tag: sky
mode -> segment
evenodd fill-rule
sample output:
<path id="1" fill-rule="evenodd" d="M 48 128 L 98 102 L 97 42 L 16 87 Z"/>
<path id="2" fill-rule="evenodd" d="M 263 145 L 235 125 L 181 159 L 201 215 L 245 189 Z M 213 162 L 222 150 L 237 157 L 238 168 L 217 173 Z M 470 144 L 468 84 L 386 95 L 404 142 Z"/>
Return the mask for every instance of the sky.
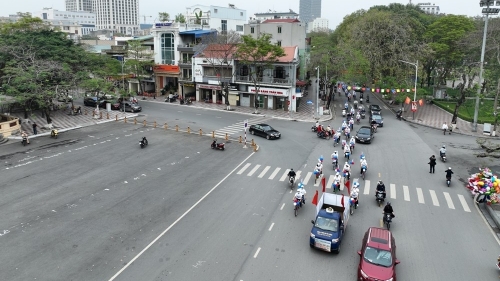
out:
<path id="1" fill-rule="evenodd" d="M 247 18 L 256 13 L 266 12 L 270 9 L 277 12 L 287 12 L 291 9 L 299 14 L 299 0 L 291 0 L 287 1 L 279 0 L 187 0 L 180 1 L 168 0 L 140 0 L 140 6 L 141 24 L 146 18 L 146 23 L 153 23 L 159 12 L 168 12 L 173 18 L 173 15 L 186 12 L 186 8 L 197 4 L 227 7 L 229 3 L 234 4 L 237 8 L 247 10 Z M 371 6 L 380 5 L 387 5 L 391 3 L 409 4 L 409 0 L 359 0 L 352 2 L 348 1 L 330 0 L 322 0 L 322 18 L 327 18 L 329 21 L 329 27 L 333 29 L 342 22 L 343 18 L 351 13 L 361 9 L 368 10 Z M 13 1 L 1 0 L 9 4 L 3 3 L 0 12 L 0 16 L 6 16 L 20 12 L 29 12 L 34 13 L 41 10 L 45 7 L 51 7 L 61 11 L 65 10 L 65 0 L 29 0 Z M 440 6 L 441 13 L 473 16 L 481 15 L 481 8 L 479 5 L 479 0 L 442 0 L 434 1 L 422 0 L 420 1 L 412 0 L 413 3 L 431 3 Z"/>

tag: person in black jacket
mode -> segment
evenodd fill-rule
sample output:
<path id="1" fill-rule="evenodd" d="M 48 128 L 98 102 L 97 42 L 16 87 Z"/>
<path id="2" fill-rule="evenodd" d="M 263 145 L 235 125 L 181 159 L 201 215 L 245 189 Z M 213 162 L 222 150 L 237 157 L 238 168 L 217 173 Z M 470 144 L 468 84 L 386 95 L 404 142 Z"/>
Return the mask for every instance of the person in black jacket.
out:
<path id="1" fill-rule="evenodd" d="M 433 155 L 428 159 L 430 160 L 428 164 L 430 165 L 430 169 L 429 173 L 434 173 L 435 171 L 436 162 L 436 158 L 435 155 Z"/>
<path id="2" fill-rule="evenodd" d="M 391 214 L 391 217 L 394 218 L 395 216 L 393 212 L 393 209 L 390 202 L 387 202 L 386 207 L 385 205 L 383 212 L 384 210 L 384 214 L 388 214 L 387 213 Z"/>

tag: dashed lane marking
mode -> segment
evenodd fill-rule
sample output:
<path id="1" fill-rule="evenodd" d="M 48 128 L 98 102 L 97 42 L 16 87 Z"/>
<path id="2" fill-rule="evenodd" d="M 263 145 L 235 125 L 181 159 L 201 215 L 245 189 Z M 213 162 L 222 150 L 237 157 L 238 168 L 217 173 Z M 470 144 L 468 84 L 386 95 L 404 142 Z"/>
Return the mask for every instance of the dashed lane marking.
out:
<path id="1" fill-rule="evenodd" d="M 409 190 L 408 186 L 404 186 L 403 184 L 404 200 L 406 201 L 410 201 L 410 197 Z"/>
<path id="2" fill-rule="evenodd" d="M 390 195 L 391 199 L 396 199 L 396 188 L 395 184 L 390 184 Z"/>

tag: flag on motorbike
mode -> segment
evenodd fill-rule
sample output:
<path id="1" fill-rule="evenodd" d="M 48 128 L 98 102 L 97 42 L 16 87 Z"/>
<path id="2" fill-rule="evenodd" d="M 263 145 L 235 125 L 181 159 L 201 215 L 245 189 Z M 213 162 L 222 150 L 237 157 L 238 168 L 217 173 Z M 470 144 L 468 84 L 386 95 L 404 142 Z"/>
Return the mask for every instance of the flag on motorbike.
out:
<path id="1" fill-rule="evenodd" d="M 410 104 L 411 101 L 409 97 L 406 97 L 405 102 L 406 104 Z"/>
<path id="2" fill-rule="evenodd" d="M 348 190 L 348 194 L 350 194 L 350 180 L 349 180 L 345 182 L 345 186 L 347 189 Z"/>
<path id="3" fill-rule="evenodd" d="M 342 196 L 341 201 L 341 203 L 342 207 L 346 207 L 344 205 L 344 196 Z"/>
<path id="4" fill-rule="evenodd" d="M 321 180 L 321 182 L 323 189 L 322 191 L 323 193 L 326 192 L 326 179 L 324 176 Z"/>
<path id="5" fill-rule="evenodd" d="M 423 99 L 420 99 L 418 102 L 419 105 L 422 106 L 423 106 L 424 102 L 423 103 Z"/>
<path id="6" fill-rule="evenodd" d="M 316 190 L 315 194 L 312 200 L 312 204 L 316 205 L 317 207 L 318 201 L 318 191 Z"/>

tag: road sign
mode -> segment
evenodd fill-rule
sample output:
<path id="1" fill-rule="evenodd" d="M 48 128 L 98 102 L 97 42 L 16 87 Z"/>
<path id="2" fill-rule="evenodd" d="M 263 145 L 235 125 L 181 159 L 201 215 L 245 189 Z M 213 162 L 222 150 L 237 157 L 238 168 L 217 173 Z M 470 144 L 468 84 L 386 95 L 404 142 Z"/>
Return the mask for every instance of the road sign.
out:
<path id="1" fill-rule="evenodd" d="M 248 125 L 248 120 L 245 120 L 244 123 L 244 128 L 246 132 Z"/>
<path id="2" fill-rule="evenodd" d="M 417 103 L 416 102 L 412 102 L 411 106 L 411 110 L 412 112 L 416 112 L 417 110 Z"/>

